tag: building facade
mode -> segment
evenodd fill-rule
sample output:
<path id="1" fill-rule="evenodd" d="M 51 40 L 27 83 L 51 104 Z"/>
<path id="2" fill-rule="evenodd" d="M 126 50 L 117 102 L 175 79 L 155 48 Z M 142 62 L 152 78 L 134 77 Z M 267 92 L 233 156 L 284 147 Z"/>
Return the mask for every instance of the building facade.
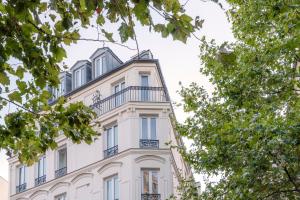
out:
<path id="1" fill-rule="evenodd" d="M 166 144 L 170 142 L 174 145 L 183 145 L 172 124 L 173 112 L 171 103 L 161 71 L 158 60 L 154 59 L 150 51 L 143 51 L 139 57 L 135 57 L 123 63 L 109 48 L 98 48 L 89 60 L 77 61 L 71 68 L 69 72 L 61 72 L 60 77 L 61 83 L 58 89 L 48 89 L 54 96 L 49 100 L 52 105 L 57 97 L 63 95 L 68 99 L 68 103 L 81 101 L 86 105 L 91 107 L 97 114 L 95 121 L 100 122 L 101 126 L 95 130 L 102 134 L 90 145 L 84 143 L 75 145 L 62 134 L 57 139 L 59 148 L 54 151 L 47 151 L 34 166 L 25 166 L 19 163 L 17 157 L 9 158 L 10 184 L 10 200 L 17 200 L 147 200 L 163 200 L 175 193 L 180 177 L 187 177 L 192 175 L 189 167 L 183 160 L 178 151 Z"/>
<path id="2" fill-rule="evenodd" d="M 9 186 L 8 185 L 8 181 L 4 179 L 4 178 L 0 176 L 0 200 L 8 200 L 8 194 L 9 194 L 8 190 Z"/>

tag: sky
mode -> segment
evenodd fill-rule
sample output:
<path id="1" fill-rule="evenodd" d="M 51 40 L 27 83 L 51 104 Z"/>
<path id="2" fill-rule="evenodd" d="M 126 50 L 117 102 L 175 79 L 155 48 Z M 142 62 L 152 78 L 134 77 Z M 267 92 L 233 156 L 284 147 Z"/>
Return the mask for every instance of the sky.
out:
<path id="1" fill-rule="evenodd" d="M 195 82 L 207 89 L 208 91 L 212 91 L 213 87 L 209 82 L 208 78 L 200 74 L 199 70 L 201 66 L 201 62 L 199 58 L 200 53 L 199 44 L 200 46 L 200 41 L 193 37 L 189 38 L 186 44 L 178 41 L 173 41 L 172 37 L 162 38 L 159 33 L 149 32 L 149 28 L 138 25 L 135 29 L 140 50 L 150 49 L 153 54 L 154 58 L 159 59 L 162 70 L 172 101 L 179 103 L 181 99 L 177 92 L 180 89 L 179 82 L 186 86 L 193 82 Z M 207 2 L 200 0 L 189 0 L 185 7 L 187 14 L 193 17 L 200 16 L 200 18 L 205 20 L 202 29 L 195 34 L 200 38 L 204 36 L 209 39 L 215 39 L 217 43 L 221 43 L 225 41 L 234 41 L 234 40 L 231 30 L 231 26 L 227 19 L 224 10 L 221 9 L 220 6 L 212 2 Z M 114 52 L 123 62 L 127 60 L 132 56 L 136 54 L 136 52 L 114 44 L 106 43 L 80 41 L 76 44 L 66 47 L 67 55 L 68 57 L 63 61 L 68 65 L 69 69 L 77 60 L 88 59 L 97 48 L 105 46 L 111 48 Z M 1 151 L 0 154 L 0 176 L 8 180 L 8 164 L 6 160 L 5 152 Z M 92 27 L 91 28 L 81 31 L 82 37 L 97 39 L 97 29 Z M 183 112 L 181 108 L 174 107 L 176 116 L 178 121 L 183 122 L 187 115 Z M 119 40 L 115 27 L 107 26 L 108 30 L 115 33 L 114 35 L 115 39 Z M 128 41 L 127 45 L 135 49 L 135 43 L 132 41 Z M 196 180 L 201 181 L 204 177 L 200 175 L 195 175 Z M 9 112 L 7 108 L 0 113 L 0 115 L 5 115 Z M 188 146 L 190 141 L 185 141 Z M 156 20 L 160 20 L 157 16 Z M 186 3 L 186 0 L 181 2 Z"/>

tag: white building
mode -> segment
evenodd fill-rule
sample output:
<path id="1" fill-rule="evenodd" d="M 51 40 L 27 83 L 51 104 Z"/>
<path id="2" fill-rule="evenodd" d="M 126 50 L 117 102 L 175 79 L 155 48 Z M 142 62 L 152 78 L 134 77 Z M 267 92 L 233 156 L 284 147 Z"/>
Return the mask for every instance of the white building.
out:
<path id="1" fill-rule="evenodd" d="M 0 200 L 8 200 L 8 183 L 4 178 L 0 176 Z"/>
<path id="2" fill-rule="evenodd" d="M 9 158 L 10 181 L 10 200 L 17 200 L 141 200 L 163 200 L 176 193 L 179 178 L 192 175 L 190 169 L 176 149 L 171 148 L 165 143 L 171 141 L 173 145 L 182 145 L 182 141 L 175 131 L 172 122 L 173 112 L 166 86 L 162 75 L 158 60 L 153 59 L 150 51 L 141 52 L 139 59 L 135 57 L 124 63 L 108 48 L 100 48 L 87 60 L 83 60 L 76 62 L 69 72 L 60 73 L 61 84 L 58 90 L 50 90 L 54 96 L 50 103 L 55 103 L 55 98 L 64 94 L 70 103 L 80 101 L 94 109 L 98 116 L 95 120 L 100 122 L 102 127 L 98 130 L 102 135 L 91 145 L 84 144 L 74 144 L 62 134 L 56 139 L 60 147 L 55 151 L 49 151 L 33 166 L 22 166 L 16 157 Z"/>

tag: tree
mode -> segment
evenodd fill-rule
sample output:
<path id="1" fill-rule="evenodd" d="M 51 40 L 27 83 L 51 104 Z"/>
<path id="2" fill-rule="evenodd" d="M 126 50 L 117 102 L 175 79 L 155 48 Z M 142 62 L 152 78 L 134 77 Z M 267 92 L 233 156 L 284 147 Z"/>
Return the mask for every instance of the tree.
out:
<path id="1" fill-rule="evenodd" d="M 98 134 L 91 125 L 94 118 L 94 112 L 80 102 L 64 106 L 67 100 L 62 97 L 52 107 L 48 103 L 50 95 L 45 86 L 58 87 L 59 82 L 58 75 L 62 68 L 61 63 L 67 55 L 63 46 L 75 43 L 79 40 L 115 42 L 113 34 L 108 32 L 103 28 L 106 22 L 112 23 L 119 27 L 119 34 L 122 44 L 129 39 L 137 39 L 134 30 L 135 22 L 161 33 L 163 37 L 172 35 L 175 40 L 186 41 L 190 34 L 201 27 L 202 22 L 198 17 L 195 21 L 185 13 L 178 0 L 143 0 L 139 1 L 113 0 L 73 0 L 69 1 L 57 0 L 52 0 L 48 2 L 40 1 L 6 0 L 8 1 L 0 1 L 0 88 L 2 93 L 0 97 L 0 111 L 10 102 L 18 106 L 19 110 L 4 116 L 5 124 L 0 126 L 0 149 L 5 149 L 9 155 L 18 155 L 20 161 L 30 165 L 42 154 L 49 149 L 53 149 L 57 147 L 55 139 L 61 131 L 66 137 L 77 143 L 84 142 L 91 143 Z M 95 19 L 100 31 L 107 38 L 104 40 L 81 38 L 79 32 L 80 28 L 89 28 L 91 23 Z M 151 17 L 154 12 L 164 17 L 165 21 L 161 24 L 154 22 Z M 15 77 L 17 88 L 11 91 L 9 86 L 13 83 Z M 28 74 L 32 77 L 32 81 L 24 81 L 24 74 Z M 19 64 L 15 65 L 10 60 L 17 60 Z"/>
<path id="2" fill-rule="evenodd" d="M 187 87 L 182 87 L 181 93 L 183 100 L 183 109 L 191 115 L 183 124 L 178 124 L 178 129 L 181 135 L 191 139 L 192 143 L 191 151 L 182 152 L 195 171 L 213 175 L 218 174 L 223 176 L 217 184 L 208 184 L 206 188 L 196 199 L 300 199 L 300 121 L 299 72 L 300 50 L 300 2 L 295 0 L 244 1 L 236 0 L 228 0 L 230 8 L 227 12 L 237 42 L 218 45 L 213 41 L 207 42 L 204 38 L 201 47 L 201 58 L 203 65 L 201 72 L 208 76 L 215 87 L 213 93 L 209 94 L 205 89 L 194 83 Z"/>

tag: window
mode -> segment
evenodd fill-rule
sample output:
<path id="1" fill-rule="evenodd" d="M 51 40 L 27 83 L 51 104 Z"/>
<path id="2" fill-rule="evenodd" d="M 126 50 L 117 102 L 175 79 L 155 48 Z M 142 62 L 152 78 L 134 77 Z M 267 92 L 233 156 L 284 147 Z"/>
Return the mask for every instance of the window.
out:
<path id="1" fill-rule="evenodd" d="M 54 91 L 54 97 L 57 98 L 63 95 L 65 91 L 65 82 L 64 78 L 61 78 L 60 81 L 60 85 L 59 83 L 58 88 L 54 88 L 53 93 Z"/>
<path id="2" fill-rule="evenodd" d="M 67 153 L 66 148 L 64 148 L 59 150 L 58 151 L 58 169 L 61 169 L 67 166 Z"/>
<path id="3" fill-rule="evenodd" d="M 114 177 L 107 178 L 105 181 L 104 188 L 105 186 L 105 195 L 104 199 L 107 200 L 119 200 L 119 189 L 118 176 L 112 176 Z"/>
<path id="4" fill-rule="evenodd" d="M 26 190 L 26 167 L 23 165 L 22 165 L 18 167 L 17 170 L 17 178 L 18 180 L 17 179 L 16 193 L 22 192 Z"/>
<path id="5" fill-rule="evenodd" d="M 141 75 L 141 87 L 142 85 L 141 92 L 141 101 L 148 101 L 149 99 L 149 88 L 148 88 L 149 86 L 148 75 Z"/>
<path id="6" fill-rule="evenodd" d="M 143 169 L 142 172 L 142 194 L 158 194 L 158 170 L 152 169 Z"/>
<path id="7" fill-rule="evenodd" d="M 125 89 L 125 82 L 122 82 L 120 83 L 116 85 L 115 84 L 113 88 L 114 90 L 114 94 L 117 94 L 115 98 L 115 105 L 116 107 L 124 103 L 125 101 L 125 97 L 124 93 L 117 93 Z"/>
<path id="8" fill-rule="evenodd" d="M 104 152 L 104 157 L 109 157 L 114 155 L 118 153 L 118 127 L 119 126 L 115 125 L 111 127 L 106 129 L 106 141 L 105 139 L 106 146 L 106 150 Z"/>
<path id="9" fill-rule="evenodd" d="M 55 196 L 55 200 L 66 200 L 66 193 L 65 193 Z"/>
<path id="10" fill-rule="evenodd" d="M 141 129 L 140 140 L 140 148 L 158 149 L 159 147 L 159 140 L 157 140 L 157 130 L 156 119 L 158 119 L 154 116 L 150 117 L 144 116 L 140 119 L 141 126 L 140 124 Z"/>
<path id="11" fill-rule="evenodd" d="M 47 157 L 43 156 L 39 159 L 38 164 L 38 172 L 37 177 L 40 177 L 46 174 L 45 167 L 46 169 L 46 158 Z"/>
<path id="12" fill-rule="evenodd" d="M 105 56 L 101 56 L 97 58 L 96 57 L 95 64 L 95 77 L 97 77 L 105 73 L 106 71 L 106 58 Z"/>
<path id="13" fill-rule="evenodd" d="M 141 117 L 141 139 L 147 139 L 156 140 L 157 137 L 156 134 L 157 129 L 156 124 L 156 117 L 152 116 L 154 117 Z"/>
<path id="14" fill-rule="evenodd" d="M 57 178 L 63 176 L 67 174 L 67 151 L 66 147 L 59 149 L 57 153 L 57 170 L 55 172 L 55 177 Z"/>
<path id="15" fill-rule="evenodd" d="M 84 67 L 81 67 L 81 68 L 74 71 L 74 77 L 75 75 L 74 84 L 75 88 L 77 88 L 81 86 L 83 84 L 84 84 L 85 79 L 84 76 L 85 75 L 84 70 L 85 70 Z"/>
<path id="16" fill-rule="evenodd" d="M 26 167 L 23 165 L 22 165 L 18 167 L 18 185 L 21 185 L 26 183 Z"/>

